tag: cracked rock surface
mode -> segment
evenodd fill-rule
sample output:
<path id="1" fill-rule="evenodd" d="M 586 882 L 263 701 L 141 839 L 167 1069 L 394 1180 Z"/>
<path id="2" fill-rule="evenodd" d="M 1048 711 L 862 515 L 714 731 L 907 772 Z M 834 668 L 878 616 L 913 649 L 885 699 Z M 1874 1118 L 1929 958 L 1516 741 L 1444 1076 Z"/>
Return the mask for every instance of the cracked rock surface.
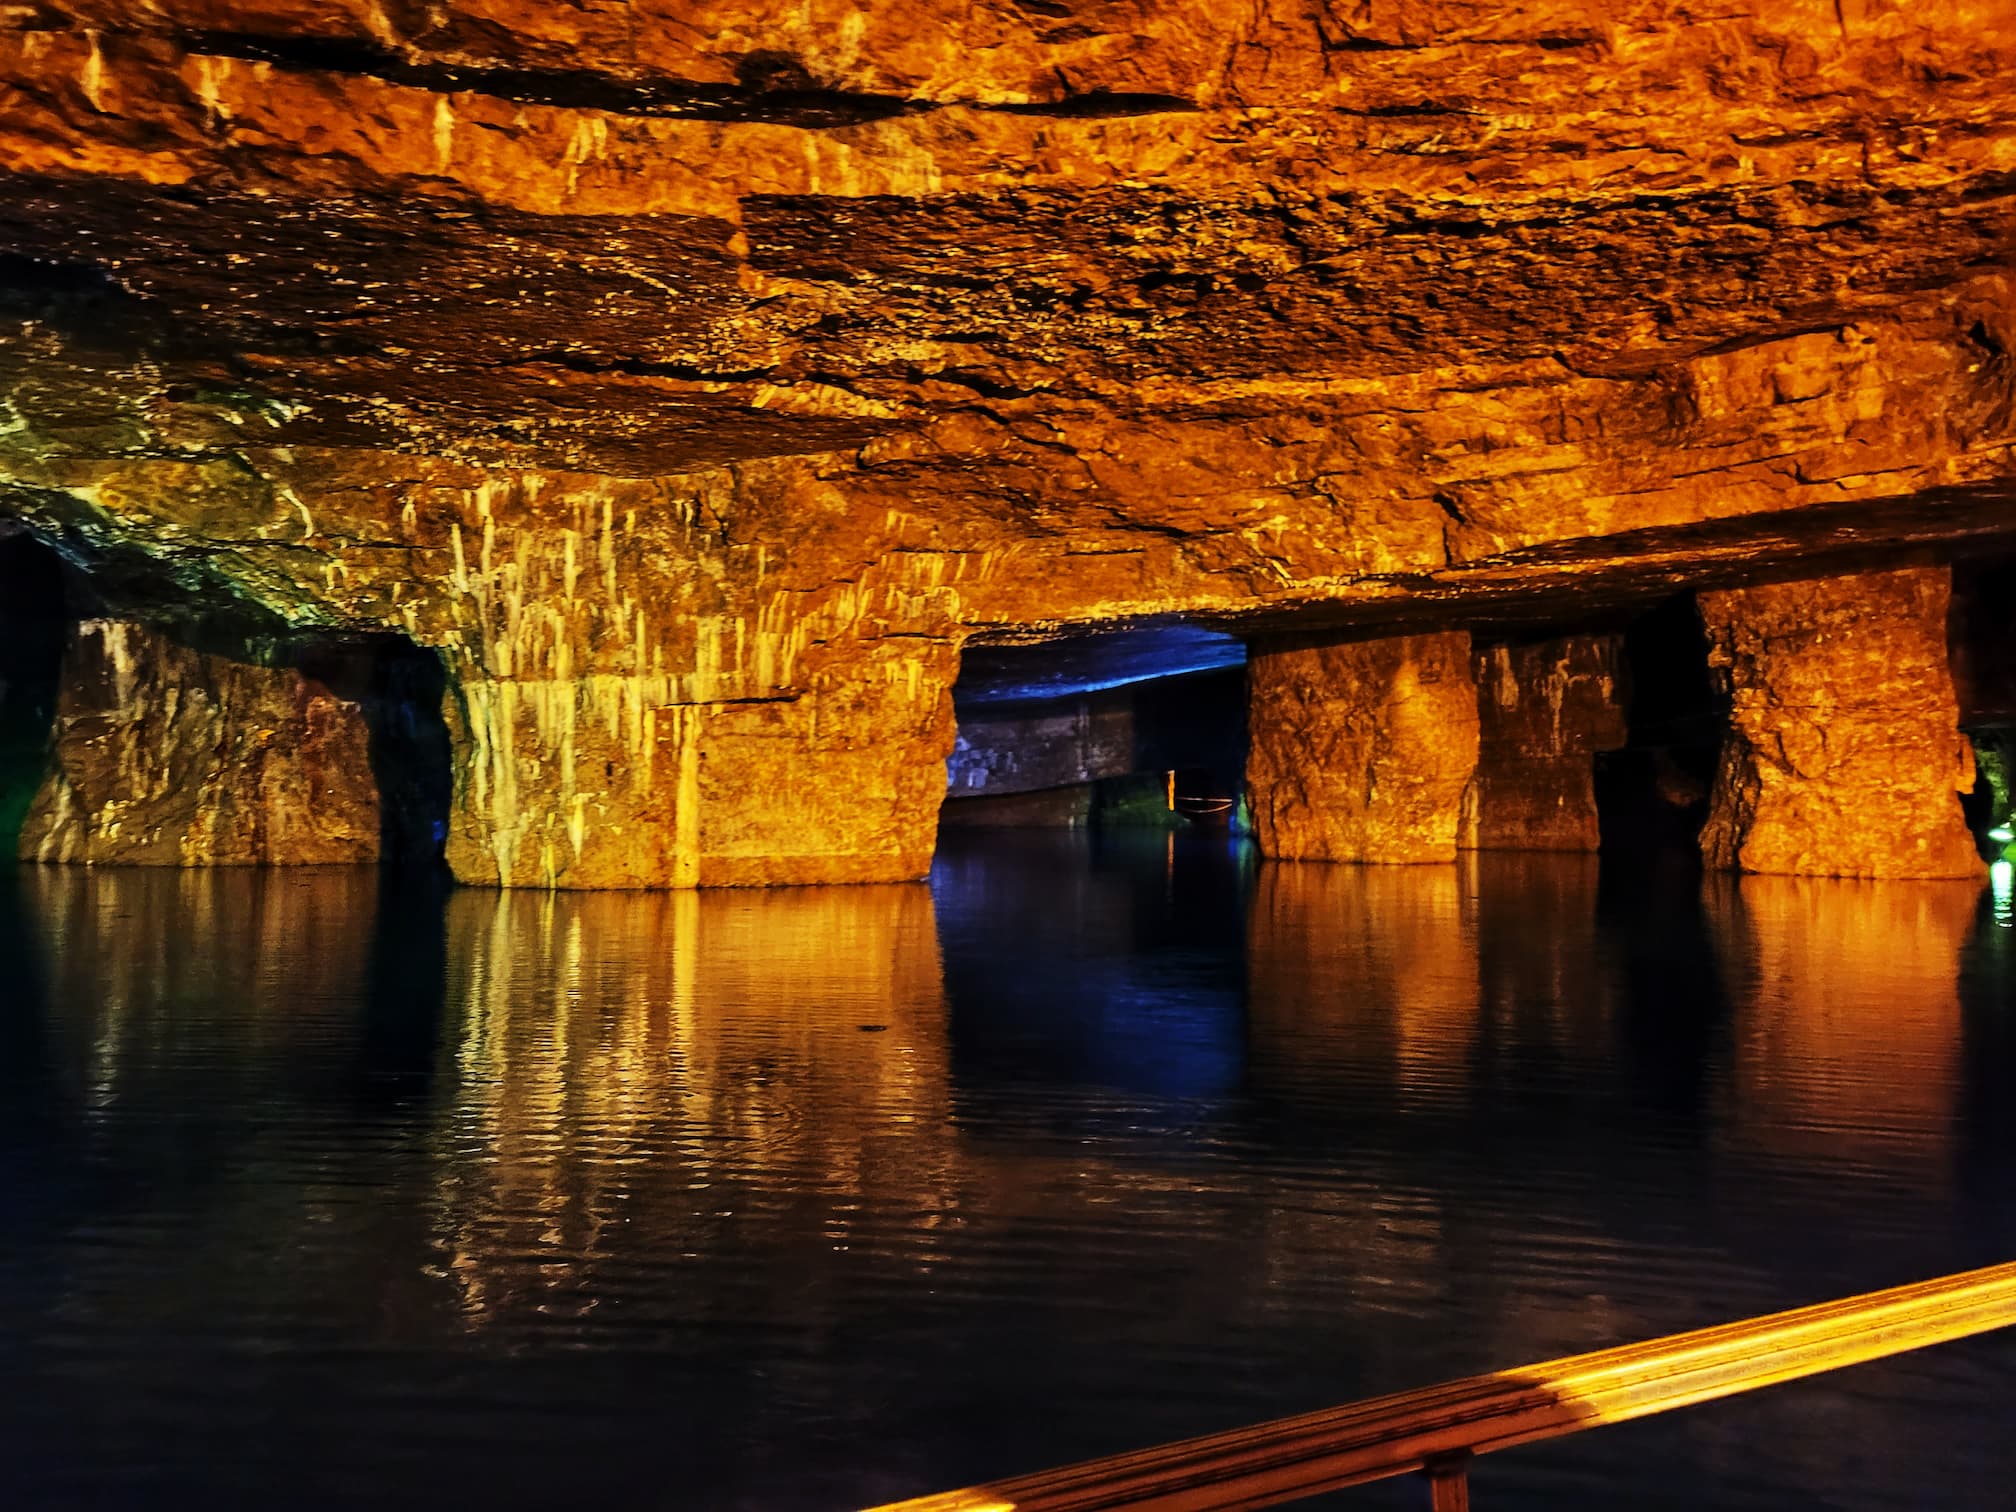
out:
<path id="1" fill-rule="evenodd" d="M 1700 607 L 1711 639 L 1710 661 L 1728 681 L 1732 697 L 1731 732 L 1724 746 L 1701 848 L 1710 865 L 1749 872 L 1883 878 L 1977 877 L 1984 869 L 1954 795 L 1974 785 L 1973 752 L 1957 730 L 1958 712 L 1946 651 L 1950 574 L 1944 569 L 1912 568 L 1814 581 L 1797 581 L 1703 594 Z"/>
<path id="2" fill-rule="evenodd" d="M 1267 0 L 1262 4 L 904 0 L 41 0 L 0 10 L 0 512 L 127 593 L 121 612 L 319 635 L 397 634 L 439 655 L 454 759 L 448 858 L 466 881 L 593 887 L 914 877 L 929 859 L 959 651 L 968 642 L 1178 614 L 1248 633 L 1384 626 L 1404 634 L 1808 566 L 1856 571 L 1903 543 L 1943 549 L 2016 529 L 2016 8 L 1997 1 L 1738 0 L 1709 12 L 1681 0 Z"/>

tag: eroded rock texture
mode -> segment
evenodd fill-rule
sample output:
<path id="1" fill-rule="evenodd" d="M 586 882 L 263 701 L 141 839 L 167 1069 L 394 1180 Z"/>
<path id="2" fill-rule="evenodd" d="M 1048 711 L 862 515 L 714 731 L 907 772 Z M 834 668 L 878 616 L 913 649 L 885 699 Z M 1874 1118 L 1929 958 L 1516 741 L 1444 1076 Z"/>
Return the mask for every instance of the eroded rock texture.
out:
<path id="1" fill-rule="evenodd" d="M 1461 844 L 1468 849 L 1596 851 L 1599 842 L 1594 753 L 1623 746 L 1627 735 L 1622 687 L 1621 636 L 1589 635 L 1514 645 L 1501 643 L 1478 649 L 1474 663 L 1480 723 L 1479 751 L 1475 777 L 1464 797 Z"/>
<path id="2" fill-rule="evenodd" d="M 380 859 L 381 802 L 371 757 L 371 736 L 361 706 L 291 669 L 254 666 L 179 646 L 144 626 L 117 620 L 87 620 L 77 626 L 65 658 L 50 772 L 21 826 L 19 854 L 30 861 L 180 866 L 359 863 Z"/>
<path id="3" fill-rule="evenodd" d="M 438 655 L 449 677 L 455 789 L 449 860 L 467 881 L 595 886 L 915 876 L 929 855 L 955 660 L 968 641 L 1176 614 L 1258 634 L 1361 626 L 1411 632 L 1752 575 L 1767 566 L 2008 532 L 2016 493 L 2016 9 L 1967 1 L 1735 0 L 1708 15 L 1682 0 L 1071 5 L 956 0 L 611 0 L 588 8 L 509 0 L 48 0 L 0 9 L 0 513 L 133 591 L 120 611 L 152 617 L 171 601 L 317 635 L 393 632 Z"/>
<path id="4" fill-rule="evenodd" d="M 947 795 L 950 799 L 1022 793 L 1086 783 L 1137 771 L 1135 706 L 1132 689 L 1112 689 L 1038 703 L 974 709 L 960 714 L 957 740 L 947 767 Z"/>
<path id="5" fill-rule="evenodd" d="M 1732 719 L 1701 844 L 1709 865 L 1751 872 L 1886 878 L 1947 878 L 1975 876 L 1983 869 L 1955 796 L 1974 784 L 1972 752 L 1958 730 L 1958 711 L 1947 659 L 1948 570 L 1913 568 L 1703 593 L 1699 606 L 1711 639 L 1711 662 L 1729 681 Z"/>
<path id="6" fill-rule="evenodd" d="M 1249 664 L 1249 799 L 1255 836 L 1264 854 L 1280 859 L 1406 863 L 1448 861 L 1455 857 L 1463 797 L 1478 762 L 1479 721 L 1468 634 L 1446 633 L 1312 644 L 1256 642 Z"/>

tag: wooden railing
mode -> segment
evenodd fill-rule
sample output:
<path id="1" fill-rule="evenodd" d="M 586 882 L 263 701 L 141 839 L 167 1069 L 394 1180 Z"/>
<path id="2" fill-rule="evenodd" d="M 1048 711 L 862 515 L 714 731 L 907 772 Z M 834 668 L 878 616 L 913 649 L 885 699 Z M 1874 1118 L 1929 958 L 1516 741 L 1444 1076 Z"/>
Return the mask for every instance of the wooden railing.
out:
<path id="1" fill-rule="evenodd" d="M 1467 1512 L 1467 1464 L 1474 1456 L 1690 1405 L 2016 1324 L 2016 1264 L 2007 1264 L 1652 1341 L 1467 1379 L 1000 1482 L 891 1504 L 874 1512 L 1240 1512 L 1412 1472 L 1426 1473 L 1433 1512 Z"/>

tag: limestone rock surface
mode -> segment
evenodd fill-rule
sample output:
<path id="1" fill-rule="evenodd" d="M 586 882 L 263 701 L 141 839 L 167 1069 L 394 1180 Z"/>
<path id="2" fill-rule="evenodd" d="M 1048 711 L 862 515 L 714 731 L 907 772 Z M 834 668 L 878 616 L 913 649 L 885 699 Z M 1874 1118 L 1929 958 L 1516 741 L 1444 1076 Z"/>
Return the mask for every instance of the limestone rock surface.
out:
<path id="1" fill-rule="evenodd" d="M 1950 573 L 1944 568 L 1909 569 L 1787 582 L 1703 594 L 1700 603 L 1715 665 L 1729 681 L 1732 718 L 1700 844 L 1709 865 L 1750 872 L 1874 878 L 1951 878 L 1977 876 L 1983 869 L 1956 798 L 1975 780 L 1971 750 L 1958 729 L 1958 711 L 1946 652 Z"/>
<path id="2" fill-rule="evenodd" d="M 25 861 L 182 866 L 360 863 L 380 859 L 381 799 L 372 764 L 370 732 L 361 707 L 291 669 L 254 666 L 178 646 L 143 626 L 117 620 L 88 620 L 79 625 L 67 650 L 49 774 L 22 825 L 18 852 Z"/>
<path id="3" fill-rule="evenodd" d="M 1478 760 L 1479 721 L 1468 634 L 1445 633 L 1314 644 L 1256 645 L 1249 667 L 1248 793 L 1255 835 L 1263 854 L 1277 859 L 1417 863 L 1454 860 L 1462 803 Z"/>
<path id="4" fill-rule="evenodd" d="M 1501 643 L 1479 648 L 1475 660 L 1480 725 L 1479 764 L 1463 805 L 1462 846 L 1471 849 L 1596 851 L 1599 841 L 1594 765 L 1595 752 L 1622 747 L 1626 738 L 1621 638 L 1614 635 L 1585 635 L 1519 645 Z"/>
<path id="5" fill-rule="evenodd" d="M 2016 6 L 1954 0 L 1891 7 L 1857 0 L 1608 0 L 1038 4 L 958 0 L 429 0 L 40 0 L 0 9 L 0 513 L 125 592 L 122 615 L 246 619 L 291 635 L 397 635 L 440 659 L 454 766 L 448 860 L 468 882 L 589 887 L 869 879 L 923 872 L 952 725 L 947 690 L 966 644 L 1172 615 L 1262 635 L 1373 627 L 1395 634 L 1574 607 L 2016 530 Z"/>

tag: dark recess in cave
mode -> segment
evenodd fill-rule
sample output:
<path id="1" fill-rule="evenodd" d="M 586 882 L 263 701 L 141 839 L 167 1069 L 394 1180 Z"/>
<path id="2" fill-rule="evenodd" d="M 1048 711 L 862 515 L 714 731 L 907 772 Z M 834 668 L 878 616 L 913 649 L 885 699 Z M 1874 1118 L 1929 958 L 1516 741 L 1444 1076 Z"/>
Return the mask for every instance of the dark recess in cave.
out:
<path id="1" fill-rule="evenodd" d="M 10 532 L 9 523 L 0 519 L 0 858 L 11 859 L 15 852 L 23 820 L 46 771 L 68 618 L 61 560 L 26 534 Z"/>
<path id="2" fill-rule="evenodd" d="M 1955 563 L 1949 629 L 1949 645 L 1962 729 L 1972 745 L 1976 760 L 1976 781 L 1971 791 L 1961 794 L 1962 808 L 1984 856 L 1999 860 L 2006 843 L 1989 837 L 1987 831 L 2010 820 L 2012 782 L 2016 782 L 2016 640 L 2008 632 L 2011 605 L 2016 605 L 2016 556 L 1994 555 Z"/>
<path id="3" fill-rule="evenodd" d="M 447 677 L 436 654 L 398 636 L 376 636 L 353 641 L 311 641 L 286 649 L 286 662 L 360 707 L 368 730 L 371 763 L 380 798 L 380 864 L 390 868 L 434 870 L 441 867 L 452 792 L 452 750 L 442 712 Z"/>
<path id="4" fill-rule="evenodd" d="M 1163 624 L 1074 636 L 1036 644 L 978 647 L 967 651 L 954 696 L 962 739 L 948 765 L 949 791 L 940 824 L 948 828 L 1228 828 L 1243 786 L 1246 740 L 1245 648 L 1233 636 L 1180 624 Z M 1170 809 L 1170 774 L 1176 778 L 1177 810 Z"/>
<path id="5" fill-rule="evenodd" d="M 1597 753 L 1595 779 L 1601 846 L 1606 853 L 1684 852 L 1691 857 L 1704 821 L 1728 717 L 1726 698 L 1709 670 L 1707 639 L 1691 592 L 1661 601 L 1625 626 L 1624 658 L 1627 706 L 1627 744 L 1620 750 Z"/>

